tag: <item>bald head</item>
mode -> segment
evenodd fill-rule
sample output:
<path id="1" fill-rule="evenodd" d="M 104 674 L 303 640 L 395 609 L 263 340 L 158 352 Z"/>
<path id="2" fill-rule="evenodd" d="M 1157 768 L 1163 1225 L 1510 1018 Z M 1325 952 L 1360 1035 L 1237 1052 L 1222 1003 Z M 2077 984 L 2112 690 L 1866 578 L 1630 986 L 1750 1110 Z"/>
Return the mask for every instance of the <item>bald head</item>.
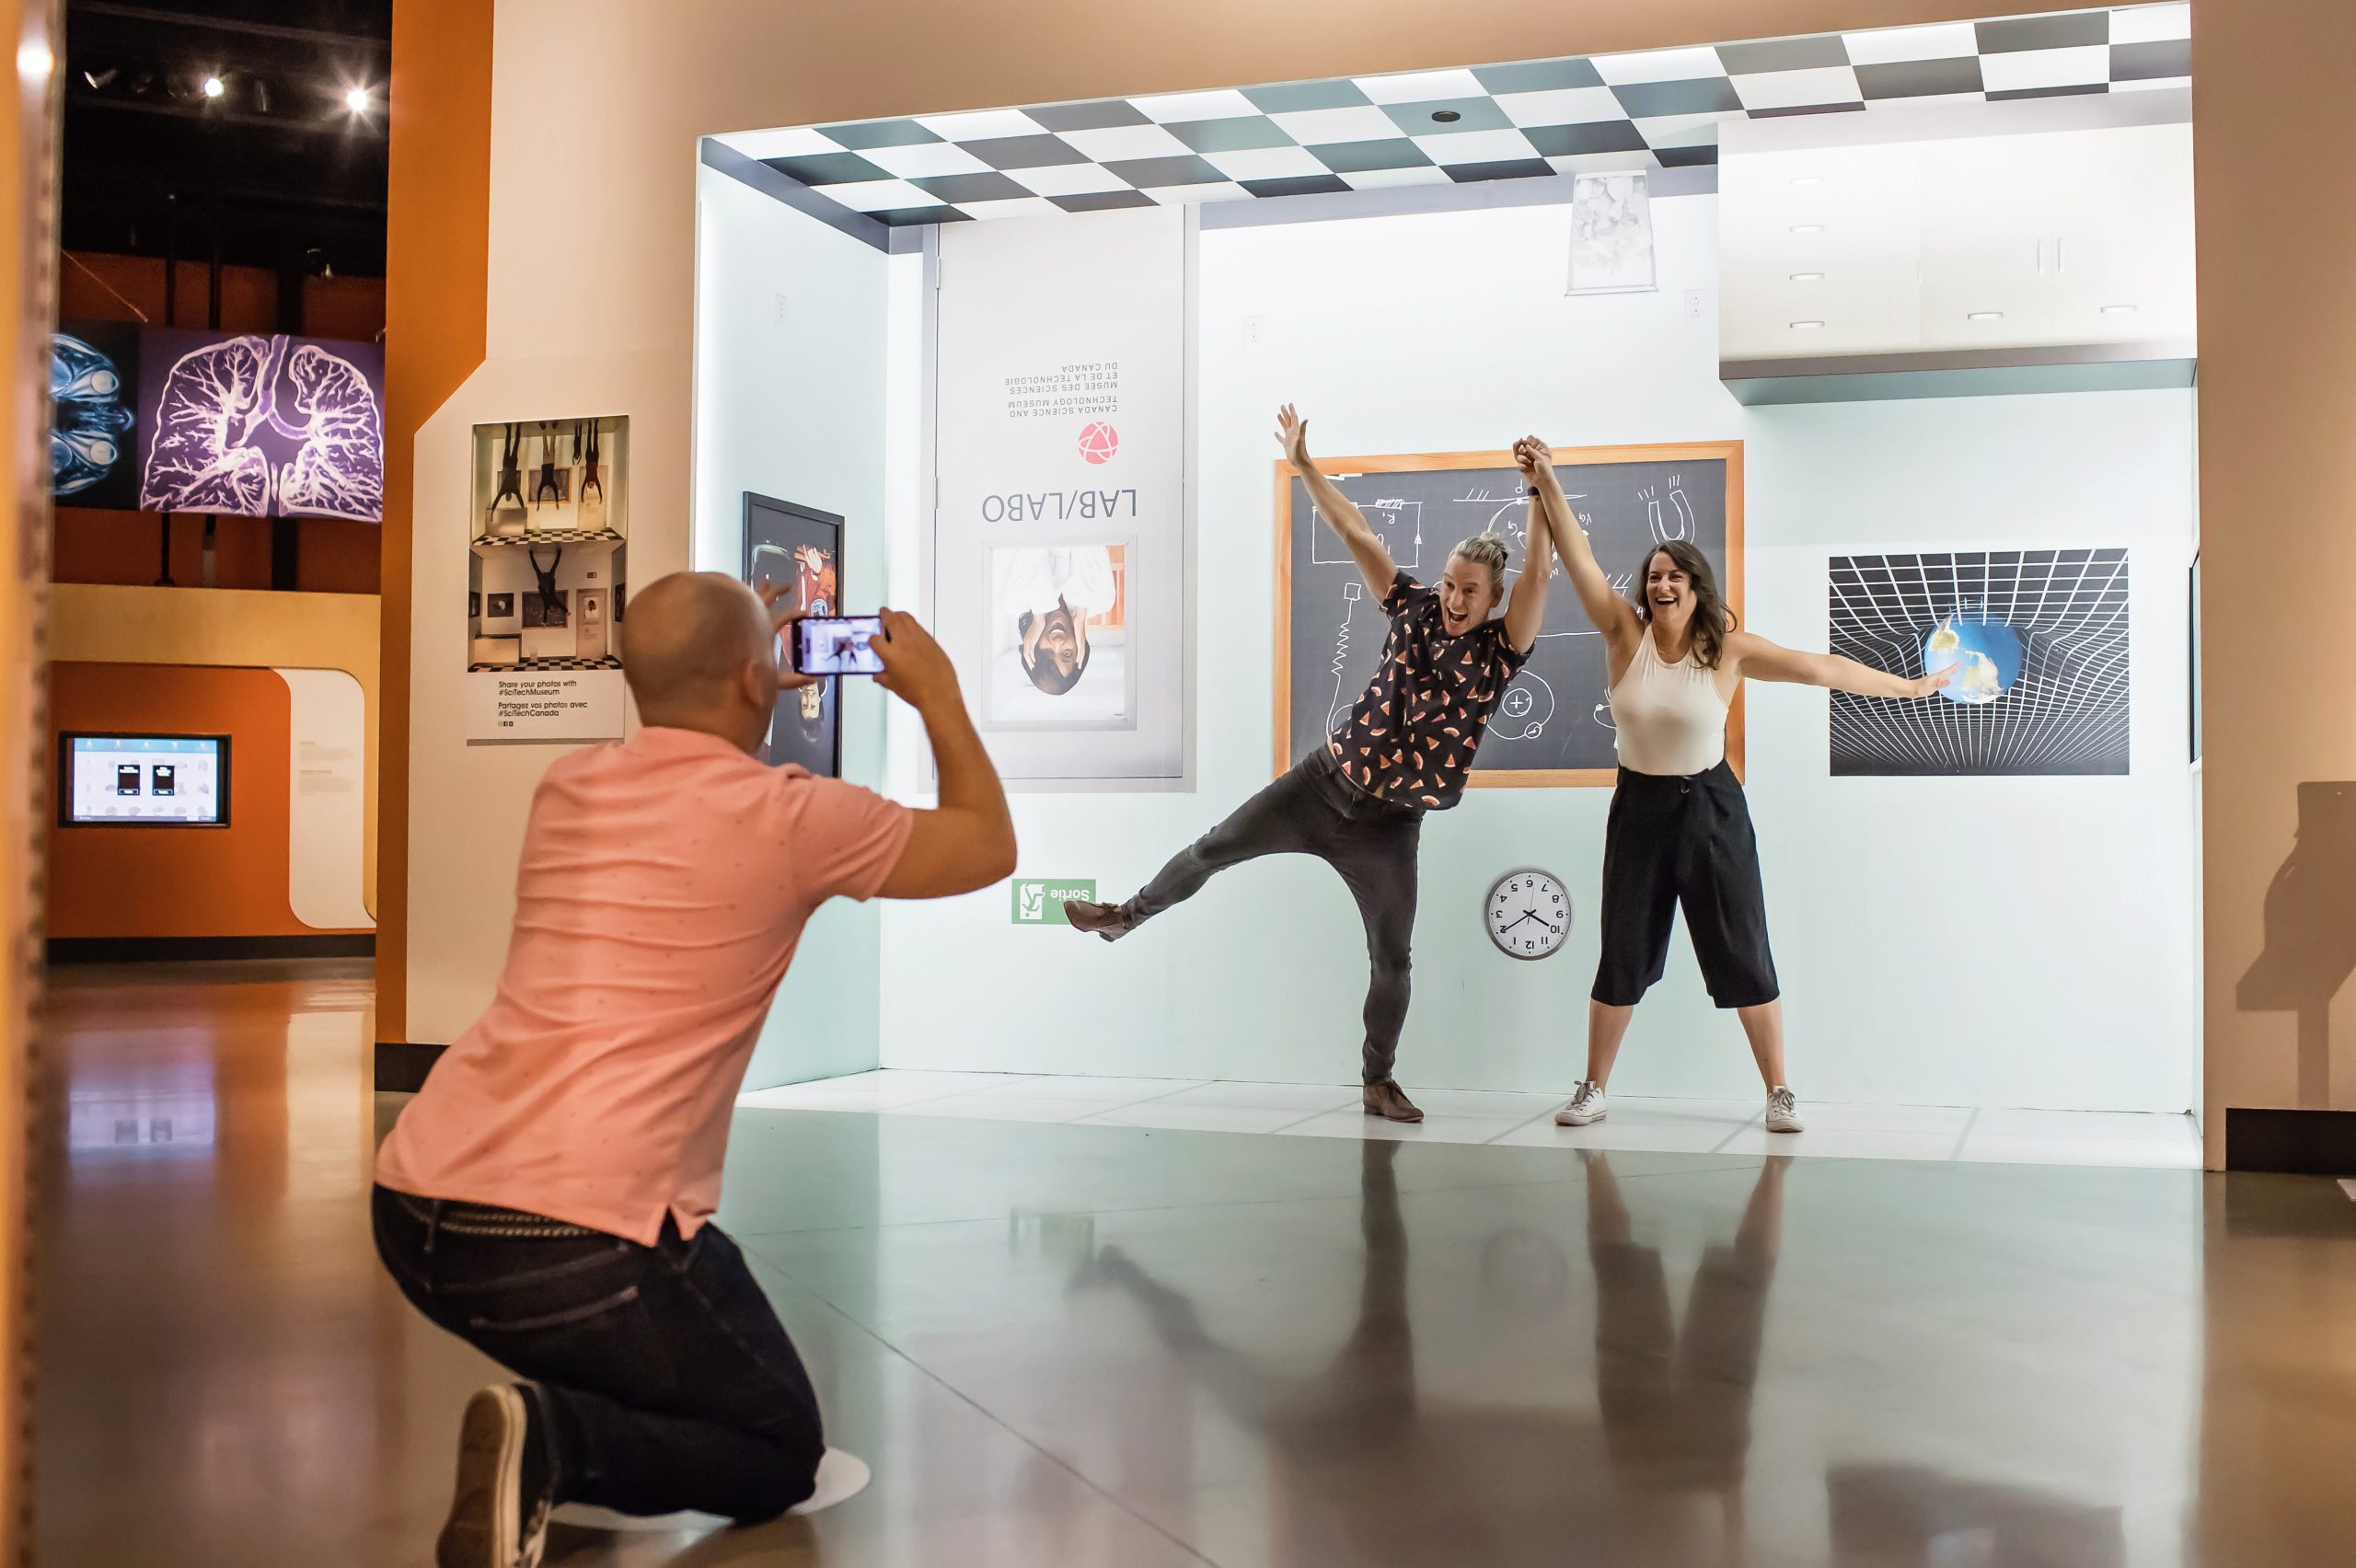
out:
<path id="1" fill-rule="evenodd" d="M 699 729 L 741 725 L 740 709 L 751 698 L 744 689 L 748 662 L 762 666 L 773 698 L 772 635 L 768 616 L 750 587 L 719 572 L 684 572 L 664 576 L 629 597 L 623 627 L 623 663 L 627 679 L 645 723 Z"/>

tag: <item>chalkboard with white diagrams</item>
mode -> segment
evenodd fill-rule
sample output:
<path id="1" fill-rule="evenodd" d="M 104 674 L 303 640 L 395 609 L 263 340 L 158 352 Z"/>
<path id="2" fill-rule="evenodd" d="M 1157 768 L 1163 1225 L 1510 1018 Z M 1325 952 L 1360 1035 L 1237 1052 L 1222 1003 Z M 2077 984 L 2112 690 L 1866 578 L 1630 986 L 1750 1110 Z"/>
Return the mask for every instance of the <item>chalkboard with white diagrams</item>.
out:
<path id="1" fill-rule="evenodd" d="M 1302 481 L 1276 465 L 1277 611 L 1274 767 L 1281 773 L 1340 725 L 1374 674 L 1388 628 L 1380 605 L 1341 538 L 1318 519 Z M 1691 541 L 1715 568 L 1729 605 L 1739 614 L 1741 589 L 1741 443 L 1724 442 L 1557 451 L 1555 467 L 1566 495 L 1615 591 L 1628 597 L 1655 546 L 1674 540 Z M 1604 643 L 1557 562 L 1553 567 L 1543 624 L 1531 658 L 1501 698 L 1470 779 L 1474 786 L 1609 785 L 1617 767 Z M 1401 568 L 1420 582 L 1436 584 L 1456 543 L 1487 530 L 1504 536 L 1508 545 L 1507 592 L 1518 582 L 1527 557 L 1528 483 L 1505 452 L 1320 458 L 1320 465 L 1361 509 Z M 1729 733 L 1729 753 L 1740 767 L 1738 724 Z"/>

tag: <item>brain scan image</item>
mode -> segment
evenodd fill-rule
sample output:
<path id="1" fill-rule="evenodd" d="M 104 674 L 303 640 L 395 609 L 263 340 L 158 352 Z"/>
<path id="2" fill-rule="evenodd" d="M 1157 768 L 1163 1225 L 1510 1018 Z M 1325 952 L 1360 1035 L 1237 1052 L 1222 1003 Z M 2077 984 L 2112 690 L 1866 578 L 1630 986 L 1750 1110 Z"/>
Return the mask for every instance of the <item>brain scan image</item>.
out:
<path id="1" fill-rule="evenodd" d="M 125 437 L 135 422 L 122 370 L 108 353 L 75 335 L 53 333 L 50 384 L 52 409 L 51 444 L 54 496 L 63 499 L 90 490 L 107 481 L 127 452 Z"/>
<path id="2" fill-rule="evenodd" d="M 211 340 L 198 338 L 162 370 L 141 478 L 140 503 L 143 509 L 249 515 L 311 515 L 375 522 L 381 517 L 384 459 L 381 412 L 369 372 L 330 345 L 294 338 L 249 334 Z M 180 347 L 196 335 L 173 333 L 171 347 Z"/>

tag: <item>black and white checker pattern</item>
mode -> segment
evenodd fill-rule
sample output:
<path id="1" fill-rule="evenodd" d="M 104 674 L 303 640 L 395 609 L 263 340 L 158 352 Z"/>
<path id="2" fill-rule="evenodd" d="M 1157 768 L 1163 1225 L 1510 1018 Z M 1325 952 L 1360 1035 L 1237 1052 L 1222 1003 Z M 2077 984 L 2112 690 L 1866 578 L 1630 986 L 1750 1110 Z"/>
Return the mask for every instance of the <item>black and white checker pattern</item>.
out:
<path id="1" fill-rule="evenodd" d="M 1716 163 L 1719 125 L 1727 119 L 1866 110 L 1876 103 L 1945 98 L 1989 101 L 2182 86 L 2190 80 L 2189 5 L 2177 3 L 1681 49 L 739 133 L 720 140 L 851 211 L 899 226 L 964 220 Z"/>
<path id="2" fill-rule="evenodd" d="M 1830 651 L 1911 679 L 1924 671 L 1924 640 L 1947 619 L 1993 621 L 2010 627 L 2022 642 L 2022 666 L 2008 691 L 1985 706 L 1963 705 L 1938 698 L 1896 701 L 1834 693 L 1831 699 L 1831 771 L 1833 776 L 2121 775 L 2130 771 L 2130 552 L 2114 548 L 1835 558 L 1829 568 Z"/>
<path id="3" fill-rule="evenodd" d="M 529 657 L 514 663 L 476 663 L 468 665 L 469 672 L 532 673 L 618 670 L 622 667 L 619 658 Z"/>
<path id="4" fill-rule="evenodd" d="M 516 535 L 479 536 L 473 543 L 486 547 L 541 547 L 592 543 L 623 543 L 625 536 L 609 528 L 588 530 L 571 528 L 561 529 L 527 530 Z"/>

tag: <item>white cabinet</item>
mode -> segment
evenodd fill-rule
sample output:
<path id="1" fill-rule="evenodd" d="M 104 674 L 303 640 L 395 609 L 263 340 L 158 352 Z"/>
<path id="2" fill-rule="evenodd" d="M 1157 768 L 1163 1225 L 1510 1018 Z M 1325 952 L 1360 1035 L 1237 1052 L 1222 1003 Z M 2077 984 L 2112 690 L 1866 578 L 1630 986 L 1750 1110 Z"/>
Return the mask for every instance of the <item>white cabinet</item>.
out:
<path id="1" fill-rule="evenodd" d="M 2095 365 L 2114 378 L 2138 361 L 2153 361 L 2163 378 L 2189 377 L 2195 328 L 2190 128 L 2174 123 L 1744 152 L 1730 148 L 1721 166 L 1721 358 L 1730 385 L 1781 376 Z M 2018 380 L 1984 376 L 1949 390 L 2024 390 Z"/>

